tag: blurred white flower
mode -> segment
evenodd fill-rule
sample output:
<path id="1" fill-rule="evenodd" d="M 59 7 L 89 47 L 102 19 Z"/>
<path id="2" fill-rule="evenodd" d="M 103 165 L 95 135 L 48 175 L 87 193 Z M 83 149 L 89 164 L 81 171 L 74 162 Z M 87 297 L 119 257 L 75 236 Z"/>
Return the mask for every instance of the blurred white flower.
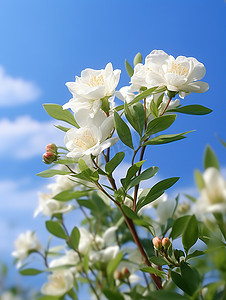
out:
<path id="1" fill-rule="evenodd" d="M 164 200 L 159 203 L 156 209 L 156 215 L 157 213 L 159 223 L 164 224 L 165 224 L 168 218 L 171 218 L 176 207 L 176 200 L 172 198 L 168 199 L 166 196 Z"/>
<path id="2" fill-rule="evenodd" d="M 38 251 L 42 250 L 42 246 L 34 232 L 28 230 L 24 233 L 20 234 L 14 243 L 15 251 L 12 252 L 12 256 L 18 259 L 17 267 L 20 268 L 23 262 L 28 256 L 31 250 L 32 251 Z"/>
<path id="3" fill-rule="evenodd" d="M 71 289 L 72 289 L 74 280 L 74 277 L 71 271 L 69 270 L 55 270 L 57 271 L 53 271 L 51 275 L 47 276 L 49 281 L 43 285 L 41 291 L 44 295 L 61 296 L 62 296 Z"/>
<path id="4" fill-rule="evenodd" d="M 18 296 L 9 291 L 8 291 L 4 292 L 4 293 L 0 295 L 0 299 L 3 300 L 22 300 L 21 297 Z"/>
<path id="5" fill-rule="evenodd" d="M 120 89 L 120 90 L 115 92 L 116 97 L 125 102 L 126 101 L 128 103 L 132 101 L 135 97 L 136 95 L 133 93 L 137 90 L 134 90 L 132 86 L 125 86 Z"/>
<path id="6" fill-rule="evenodd" d="M 57 175 L 53 178 L 55 178 L 55 182 L 52 183 L 48 185 L 47 186 L 48 189 L 52 191 L 50 192 L 54 195 L 56 195 L 61 192 L 72 189 L 73 188 L 77 185 L 78 185 L 78 183 L 74 181 L 72 181 L 75 179 L 67 175 Z M 72 180 L 70 179 L 74 179 Z"/>
<path id="7" fill-rule="evenodd" d="M 79 255 L 73 250 L 71 249 L 67 251 L 65 255 L 64 255 L 59 258 L 53 260 L 49 263 L 49 267 L 52 268 L 56 267 L 67 266 L 71 265 L 72 266 L 76 266 L 76 265 L 79 261 Z"/>
<path id="8" fill-rule="evenodd" d="M 119 253 L 120 249 L 118 245 L 114 245 L 116 246 L 111 246 L 107 247 L 104 249 L 99 250 L 95 251 L 90 251 L 89 256 L 89 258 L 92 264 L 93 263 L 98 262 L 103 263 L 107 263 L 116 257 L 117 254 Z"/>
<path id="9" fill-rule="evenodd" d="M 62 214 L 65 213 L 69 212 L 74 209 L 74 206 L 71 204 L 66 204 L 63 202 L 53 199 L 54 195 L 55 194 L 49 193 L 39 193 L 39 204 L 37 208 L 34 213 L 34 217 L 35 217 L 40 213 L 41 213 L 45 216 L 51 216 L 58 213 Z"/>
<path id="10" fill-rule="evenodd" d="M 145 58 L 145 65 L 137 64 L 134 69 L 134 74 L 131 79 L 132 84 L 138 89 L 142 86 L 149 88 L 157 86 L 166 86 L 169 91 L 179 92 L 180 97 L 184 98 L 185 95 L 191 93 L 191 92 L 202 93 L 208 90 L 209 86 L 208 84 L 199 80 L 203 78 L 206 71 L 204 65 L 192 57 L 178 56 L 176 59 L 172 56 L 168 54 L 161 50 L 154 50 Z"/>
<path id="11" fill-rule="evenodd" d="M 72 128 L 66 132 L 66 135 L 64 140 L 66 148 L 70 151 L 67 155 L 68 157 L 79 158 L 86 156 L 90 156 L 91 154 L 95 156 L 99 155 L 102 151 L 114 145 L 118 141 L 118 137 L 114 137 L 108 138 L 114 127 L 114 121 L 112 116 L 110 116 L 104 120 L 104 121 L 100 126 L 96 126 L 97 121 L 95 117 L 91 125 L 91 123 L 84 127 L 76 128 Z"/>
<path id="12" fill-rule="evenodd" d="M 199 199 L 197 201 L 194 206 L 194 210 L 196 214 L 201 216 L 202 214 L 219 212 L 224 213 L 226 212 L 226 182 L 220 173 L 217 169 L 213 167 L 209 167 L 204 171 L 203 176 L 205 187 L 201 190 Z"/>
<path id="13" fill-rule="evenodd" d="M 71 108 L 75 112 L 89 108 L 91 117 L 97 112 L 98 112 L 102 104 L 102 98 L 106 97 L 110 97 L 114 95 L 116 87 L 119 81 L 121 71 L 117 69 L 118 70 L 113 70 L 112 64 L 108 63 L 105 68 L 100 70 L 86 69 L 81 72 L 81 77 L 76 76 L 75 82 L 71 82 L 65 83 L 74 97 L 62 107 L 65 109 Z"/>

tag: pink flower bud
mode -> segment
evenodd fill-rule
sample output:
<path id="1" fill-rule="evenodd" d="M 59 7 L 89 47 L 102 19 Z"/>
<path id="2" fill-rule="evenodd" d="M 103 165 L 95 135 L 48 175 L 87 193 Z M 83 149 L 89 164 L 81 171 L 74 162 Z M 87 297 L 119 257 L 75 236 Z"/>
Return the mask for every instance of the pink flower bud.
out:
<path id="1" fill-rule="evenodd" d="M 123 267 L 121 271 L 124 277 L 128 278 L 130 275 L 130 271 L 127 269 L 129 268 Z"/>
<path id="2" fill-rule="evenodd" d="M 121 280 L 119 281 L 123 280 L 123 275 L 121 271 L 117 270 L 115 270 L 114 275 L 114 279 L 117 280 Z"/>
<path id="3" fill-rule="evenodd" d="M 43 154 L 43 162 L 46 164 L 50 164 L 57 159 L 57 155 L 55 153 L 49 152 L 47 152 Z"/>
<path id="4" fill-rule="evenodd" d="M 160 238 L 158 237 L 154 237 L 152 240 L 154 246 L 156 250 L 161 250 L 162 248 L 162 242 Z"/>
<path id="5" fill-rule="evenodd" d="M 46 148 L 46 152 L 51 152 L 55 154 L 57 154 L 57 146 L 53 143 L 51 143 L 47 145 Z"/>
<path id="6" fill-rule="evenodd" d="M 162 245 L 164 249 L 165 250 L 166 250 L 170 247 L 171 243 L 169 239 L 170 238 L 164 237 L 162 240 Z"/>

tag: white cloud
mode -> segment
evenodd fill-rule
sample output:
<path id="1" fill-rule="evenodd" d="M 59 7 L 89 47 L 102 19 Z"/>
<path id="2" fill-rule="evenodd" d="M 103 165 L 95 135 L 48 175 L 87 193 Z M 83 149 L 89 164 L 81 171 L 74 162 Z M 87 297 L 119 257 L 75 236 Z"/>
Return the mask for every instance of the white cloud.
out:
<path id="1" fill-rule="evenodd" d="M 21 116 L 12 121 L 6 118 L 0 120 L 0 154 L 5 155 L 16 158 L 30 158 L 36 155 L 40 155 L 45 152 L 45 145 L 51 143 L 55 143 L 59 146 L 64 146 L 63 141 L 64 133 L 58 129 L 54 127 L 53 122 L 40 122 L 31 118 L 30 116 Z"/>
<path id="2" fill-rule="evenodd" d="M 34 83 L 30 81 L 20 78 L 15 78 L 9 75 L 7 75 L 3 67 L 1 65 L 0 67 L 0 106 L 5 107 L 13 106 L 28 103 L 33 101 L 37 99 L 41 93 L 41 91 L 39 87 Z"/>

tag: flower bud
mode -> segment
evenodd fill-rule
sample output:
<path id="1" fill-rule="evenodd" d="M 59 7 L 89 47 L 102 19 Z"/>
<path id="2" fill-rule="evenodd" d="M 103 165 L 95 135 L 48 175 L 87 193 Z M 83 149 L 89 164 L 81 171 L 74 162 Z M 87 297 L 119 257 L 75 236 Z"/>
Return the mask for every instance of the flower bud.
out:
<path id="1" fill-rule="evenodd" d="M 156 250 L 161 250 L 162 248 L 162 242 L 160 238 L 158 237 L 154 237 L 152 240 L 154 246 Z"/>
<path id="2" fill-rule="evenodd" d="M 166 250 L 170 247 L 171 243 L 169 239 L 170 238 L 164 237 L 162 240 L 162 245 L 164 249 L 165 250 Z"/>
<path id="3" fill-rule="evenodd" d="M 53 143 L 51 143 L 47 145 L 46 148 L 46 152 L 50 152 L 56 154 L 57 154 L 57 146 Z"/>
<path id="4" fill-rule="evenodd" d="M 50 164 L 57 159 L 57 155 L 55 153 L 49 152 L 47 152 L 43 154 L 43 162 L 46 164 Z"/>
<path id="5" fill-rule="evenodd" d="M 117 280 L 121 280 L 119 281 L 123 280 L 123 275 L 121 271 L 117 270 L 115 270 L 114 275 L 114 279 Z"/>
<path id="6" fill-rule="evenodd" d="M 129 268 L 123 267 L 121 271 L 124 277 L 128 278 L 130 275 L 130 271 L 127 269 Z"/>

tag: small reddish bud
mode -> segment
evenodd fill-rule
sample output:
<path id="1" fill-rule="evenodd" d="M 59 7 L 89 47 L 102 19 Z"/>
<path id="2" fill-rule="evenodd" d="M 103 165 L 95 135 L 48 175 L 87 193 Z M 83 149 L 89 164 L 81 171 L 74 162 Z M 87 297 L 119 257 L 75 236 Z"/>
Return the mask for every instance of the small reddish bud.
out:
<path id="1" fill-rule="evenodd" d="M 57 159 L 57 155 L 51 152 L 47 152 L 43 154 L 43 162 L 46 164 L 50 164 Z"/>
<path id="2" fill-rule="evenodd" d="M 53 143 L 51 143 L 47 145 L 46 148 L 46 152 L 51 152 L 55 154 L 57 154 L 57 146 Z"/>
<path id="3" fill-rule="evenodd" d="M 154 237 L 152 240 L 154 246 L 156 250 L 161 250 L 162 248 L 162 242 L 160 238 L 158 237 Z"/>
<path id="4" fill-rule="evenodd" d="M 122 281 L 124 276 L 123 275 L 121 271 L 117 270 L 115 270 L 114 274 L 114 278 L 115 280 L 119 280 Z"/>
<path id="5" fill-rule="evenodd" d="M 121 271 L 124 277 L 128 278 L 130 275 L 130 271 L 127 269 L 129 268 L 123 267 Z"/>
<path id="6" fill-rule="evenodd" d="M 162 245 L 164 249 L 165 250 L 166 250 L 170 247 L 171 243 L 169 239 L 170 238 L 164 237 L 162 240 Z"/>

